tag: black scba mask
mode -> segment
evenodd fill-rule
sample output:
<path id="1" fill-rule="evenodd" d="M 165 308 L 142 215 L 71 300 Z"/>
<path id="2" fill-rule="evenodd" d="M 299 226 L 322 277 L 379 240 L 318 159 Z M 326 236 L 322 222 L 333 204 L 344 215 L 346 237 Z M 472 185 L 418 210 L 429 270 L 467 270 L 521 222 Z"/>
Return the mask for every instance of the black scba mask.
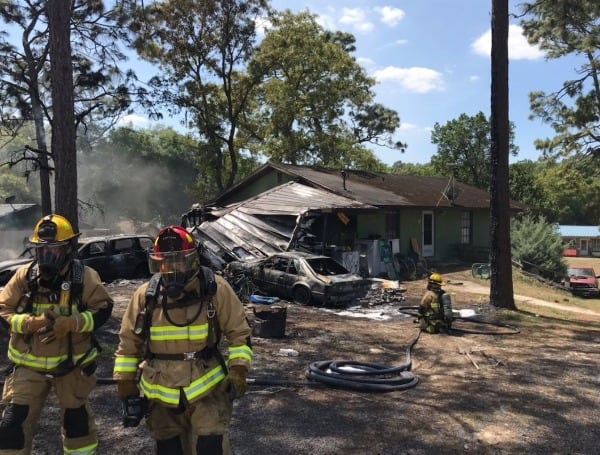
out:
<path id="1" fill-rule="evenodd" d="M 181 282 L 176 280 L 170 279 L 169 274 L 162 274 L 161 278 L 163 286 L 162 289 L 161 294 L 167 297 L 172 298 L 176 298 L 182 294 L 184 290 L 185 286 L 185 282 Z"/>
<path id="2" fill-rule="evenodd" d="M 51 280 L 57 276 L 60 272 L 69 262 L 71 254 L 71 246 L 67 243 L 60 244 L 53 244 L 36 246 L 36 257 L 40 273 L 43 279 L 47 280 Z"/>

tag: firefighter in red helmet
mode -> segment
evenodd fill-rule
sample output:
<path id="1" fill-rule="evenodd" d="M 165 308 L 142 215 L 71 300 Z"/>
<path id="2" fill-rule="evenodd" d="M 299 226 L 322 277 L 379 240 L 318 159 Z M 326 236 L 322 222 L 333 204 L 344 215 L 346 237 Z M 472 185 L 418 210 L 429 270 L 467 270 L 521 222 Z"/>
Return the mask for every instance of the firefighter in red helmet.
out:
<path id="1" fill-rule="evenodd" d="M 233 399 L 241 397 L 245 393 L 247 372 L 251 363 L 252 351 L 250 339 L 251 331 L 246 319 L 244 307 L 226 281 L 210 269 L 201 265 L 197 242 L 186 229 L 180 226 L 169 226 L 162 229 L 156 237 L 153 250 L 149 254 L 149 267 L 154 276 L 136 290 L 123 316 L 113 375 L 124 407 L 124 426 L 137 426 L 143 416 L 156 442 L 158 455 L 198 454 L 207 455 L 230 454 L 227 432 L 232 413 Z M 219 348 L 221 333 L 227 340 L 228 352 L 224 355 Z"/>
<path id="2" fill-rule="evenodd" d="M 42 217 L 36 225 L 30 240 L 36 252 L 34 263 L 21 266 L 0 293 L 0 316 L 7 321 L 10 328 L 8 355 L 14 366 L 5 382 L 2 397 L 5 406 L 0 423 L 0 454 L 29 454 L 37 422 L 51 388 L 55 391 L 61 409 L 63 449 L 64 453 L 95 454 L 98 442 L 94 417 L 87 398 L 96 384 L 95 369 L 99 346 L 94 337 L 94 331 L 109 319 L 113 304 L 96 271 L 80 263 L 75 258 L 77 236 L 67 218 L 53 214 Z"/>

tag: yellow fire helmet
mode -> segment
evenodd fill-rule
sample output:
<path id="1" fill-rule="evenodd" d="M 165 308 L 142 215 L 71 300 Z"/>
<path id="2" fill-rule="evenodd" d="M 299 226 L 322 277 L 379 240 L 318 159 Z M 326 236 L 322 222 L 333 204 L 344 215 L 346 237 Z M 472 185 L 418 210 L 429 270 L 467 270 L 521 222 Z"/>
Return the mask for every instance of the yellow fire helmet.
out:
<path id="1" fill-rule="evenodd" d="M 43 217 L 38 221 L 29 240 L 34 244 L 55 244 L 65 242 L 79 235 L 74 233 L 71 223 L 63 216 L 55 214 L 51 214 Z"/>
<path id="2" fill-rule="evenodd" d="M 435 272 L 430 275 L 428 280 L 430 284 L 440 287 L 444 285 L 445 284 L 440 274 L 436 272 Z"/>

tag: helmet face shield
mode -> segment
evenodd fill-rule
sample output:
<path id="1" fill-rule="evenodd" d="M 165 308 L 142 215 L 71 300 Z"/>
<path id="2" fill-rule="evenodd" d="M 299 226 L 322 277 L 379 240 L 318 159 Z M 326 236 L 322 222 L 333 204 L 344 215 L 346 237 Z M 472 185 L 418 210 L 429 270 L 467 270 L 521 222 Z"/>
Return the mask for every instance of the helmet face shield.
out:
<path id="1" fill-rule="evenodd" d="M 150 252 L 149 257 L 149 269 L 151 273 L 160 273 L 164 284 L 166 285 L 173 284 L 185 285 L 186 282 L 194 276 L 198 269 L 199 265 L 199 258 L 196 248 L 180 251 L 154 252 Z"/>
<path id="2" fill-rule="evenodd" d="M 166 295 L 174 298 L 178 296 L 182 293 L 187 282 L 196 275 L 199 269 L 200 259 L 196 246 L 195 240 L 187 230 L 180 226 L 168 226 L 159 232 L 154 242 L 153 251 L 149 253 L 148 261 L 149 265 L 149 271 L 152 273 L 160 273 Z"/>

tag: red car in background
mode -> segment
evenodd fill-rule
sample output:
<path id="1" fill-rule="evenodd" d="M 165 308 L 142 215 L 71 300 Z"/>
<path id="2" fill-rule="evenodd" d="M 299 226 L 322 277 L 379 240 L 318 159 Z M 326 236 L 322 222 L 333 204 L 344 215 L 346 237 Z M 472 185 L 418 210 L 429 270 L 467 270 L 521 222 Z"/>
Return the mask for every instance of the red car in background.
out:
<path id="1" fill-rule="evenodd" d="M 564 281 L 565 286 L 573 295 L 585 297 L 600 297 L 600 293 L 598 281 L 599 276 L 598 276 L 593 268 L 588 266 L 569 266 L 567 270 L 567 277 Z"/>

